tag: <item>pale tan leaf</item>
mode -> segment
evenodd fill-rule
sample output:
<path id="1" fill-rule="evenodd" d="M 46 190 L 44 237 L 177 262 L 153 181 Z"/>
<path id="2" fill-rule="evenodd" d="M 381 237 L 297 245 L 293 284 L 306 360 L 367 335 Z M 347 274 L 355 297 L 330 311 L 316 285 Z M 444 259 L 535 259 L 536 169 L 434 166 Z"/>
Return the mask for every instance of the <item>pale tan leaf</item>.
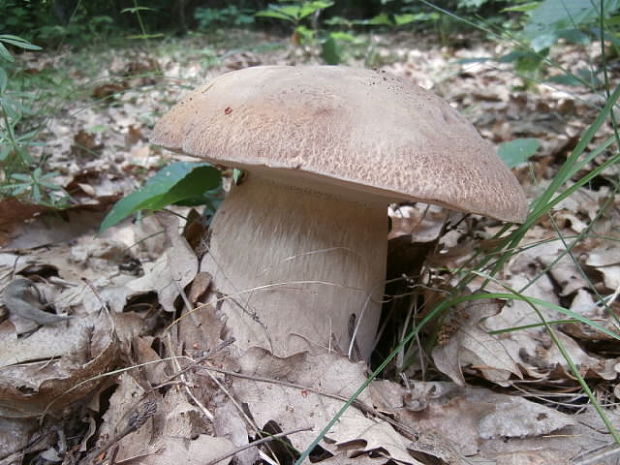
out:
<path id="1" fill-rule="evenodd" d="M 120 347 L 110 324 L 110 319 L 102 314 L 94 318 L 74 318 L 67 323 L 67 328 L 43 327 L 27 338 L 17 339 L 10 324 L 6 323 L 1 327 L 0 340 L 7 350 L 1 352 L 0 395 L 0 414 L 10 417 L 32 417 L 47 411 L 55 411 L 83 398 L 107 381 L 98 376 L 114 368 L 120 359 Z"/>
<path id="2" fill-rule="evenodd" d="M 161 257 L 157 260 L 152 268 L 143 277 L 127 283 L 128 296 L 149 292 L 155 290 L 158 294 L 160 303 L 164 309 L 170 312 L 175 312 L 174 302 L 181 292 L 194 278 L 198 270 L 198 259 L 186 240 L 179 233 L 179 228 L 178 218 L 171 215 L 162 213 L 157 216 L 160 223 L 166 232 L 166 236 L 169 241 L 169 246 Z"/>
<path id="3" fill-rule="evenodd" d="M 270 421 L 274 421 L 285 431 L 312 426 L 312 431 L 302 431 L 288 437 L 298 450 L 304 450 L 316 436 L 317 432 L 327 424 L 344 403 L 365 380 L 364 364 L 354 363 L 336 354 L 308 355 L 278 359 L 265 351 L 256 349 L 248 351 L 241 361 L 242 373 L 247 376 L 256 376 L 256 381 L 249 379 L 234 379 L 234 387 L 240 401 L 247 404 L 256 423 L 261 427 Z M 349 444 L 358 454 L 379 448 L 386 450 L 390 457 L 409 464 L 421 465 L 407 450 L 408 441 L 387 424 L 380 420 L 366 415 L 356 408 L 349 408 L 327 434 L 325 439 L 338 445 Z M 369 405 L 369 393 L 364 392 L 359 399 Z M 273 382 L 258 381 L 267 374 L 274 378 Z M 274 377 L 274 365 L 281 365 L 277 371 L 281 376 Z M 289 382 L 303 387 L 291 387 Z M 276 379 L 287 379 L 281 383 Z"/>
<path id="4" fill-rule="evenodd" d="M 433 349 L 432 356 L 437 368 L 452 379 L 457 384 L 464 385 L 465 381 L 462 372 L 462 367 L 471 366 L 480 371 L 486 379 L 501 384 L 507 382 L 512 375 L 520 377 L 521 373 L 516 361 L 505 348 L 504 342 L 500 336 L 489 334 L 481 325 L 481 321 L 500 312 L 501 305 L 497 302 L 479 301 L 473 301 L 452 310 L 458 315 L 463 314 L 463 318 L 454 323 L 456 330 L 449 338 L 448 342 L 438 345 Z"/>

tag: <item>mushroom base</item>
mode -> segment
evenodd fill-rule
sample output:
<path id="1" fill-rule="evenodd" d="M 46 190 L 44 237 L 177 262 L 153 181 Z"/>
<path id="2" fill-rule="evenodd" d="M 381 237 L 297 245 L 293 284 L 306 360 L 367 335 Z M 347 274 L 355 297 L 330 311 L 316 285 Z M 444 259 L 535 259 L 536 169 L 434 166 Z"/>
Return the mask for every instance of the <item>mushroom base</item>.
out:
<path id="1" fill-rule="evenodd" d="M 374 344 L 384 286 L 387 248 L 387 223 L 386 206 L 382 204 L 365 204 L 306 189 L 301 189 L 251 175 L 240 186 L 235 186 L 220 207 L 213 220 L 209 251 L 202 260 L 201 269 L 211 274 L 219 296 L 229 335 L 235 337 L 237 346 L 243 350 L 258 346 L 279 357 L 285 357 L 302 351 L 333 350 L 356 359 L 368 360 Z"/>

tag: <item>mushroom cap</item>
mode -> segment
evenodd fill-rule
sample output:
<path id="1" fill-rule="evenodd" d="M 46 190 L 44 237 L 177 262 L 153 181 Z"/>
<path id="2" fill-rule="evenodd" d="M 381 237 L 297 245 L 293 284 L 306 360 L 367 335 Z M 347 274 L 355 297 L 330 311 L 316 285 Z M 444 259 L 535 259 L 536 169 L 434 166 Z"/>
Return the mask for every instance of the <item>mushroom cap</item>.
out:
<path id="1" fill-rule="evenodd" d="M 267 168 L 293 180 L 351 190 L 365 200 L 372 196 L 385 201 L 420 201 L 513 222 L 523 222 L 527 212 L 526 198 L 515 177 L 497 155 L 492 145 L 481 138 L 475 128 L 438 96 L 407 81 L 384 72 L 337 66 L 263 66 L 234 71 L 220 76 L 190 93 L 156 124 L 154 142 L 167 148 L 221 164 L 262 172 Z"/>

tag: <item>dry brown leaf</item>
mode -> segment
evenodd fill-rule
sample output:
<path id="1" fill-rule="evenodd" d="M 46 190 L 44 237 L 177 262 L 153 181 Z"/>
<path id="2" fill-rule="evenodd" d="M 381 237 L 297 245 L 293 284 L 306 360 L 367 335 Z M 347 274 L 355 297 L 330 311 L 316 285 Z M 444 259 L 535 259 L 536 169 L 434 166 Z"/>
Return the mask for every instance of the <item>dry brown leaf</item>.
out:
<path id="1" fill-rule="evenodd" d="M 557 284 L 561 289 L 560 296 L 567 296 L 572 294 L 581 289 L 585 289 L 590 287 L 574 260 L 567 254 L 563 255 L 562 258 L 558 258 L 561 251 L 558 251 L 558 256 L 553 256 L 545 255 L 538 258 L 542 265 L 549 268 L 549 272 Z"/>
<path id="2" fill-rule="evenodd" d="M 478 301 L 473 301 L 455 308 L 453 313 L 460 321 L 444 322 L 444 326 L 453 324 L 456 329 L 449 338 L 447 342 L 441 342 L 432 350 L 432 356 L 437 368 L 459 385 L 465 385 L 462 368 L 468 366 L 480 371 L 485 378 L 498 384 L 505 385 L 512 375 L 521 377 L 521 372 L 517 364 L 518 359 L 514 359 L 506 349 L 500 336 L 489 334 L 481 324 L 482 321 L 499 313 L 501 306 L 498 302 Z"/>
<path id="3" fill-rule="evenodd" d="M 123 81 L 116 83 L 108 83 L 98 86 L 92 90 L 92 97 L 96 99 L 101 99 L 101 100 L 118 98 L 128 87 L 127 83 Z"/>
<path id="4" fill-rule="evenodd" d="M 120 361 L 120 348 L 111 325 L 111 320 L 107 315 L 101 314 L 97 317 L 86 317 L 74 318 L 67 322 L 67 328 L 61 328 L 57 326 L 43 327 L 27 338 L 17 339 L 12 326 L 7 322 L 1 326 L 0 339 L 2 346 L 9 350 L 2 351 L 0 379 L 0 414 L 7 417 L 34 417 L 43 413 L 56 411 L 84 398 L 106 382 L 106 378 L 99 376 L 114 369 Z"/>
<path id="5" fill-rule="evenodd" d="M 548 434 L 537 438 L 515 438 L 481 442 L 479 456 L 493 458 L 501 465 L 552 465 L 564 465 L 580 463 L 587 463 L 599 465 L 617 465 L 617 447 L 609 439 L 609 434 L 595 410 L 590 406 L 582 413 L 570 416 L 575 423 L 555 433 Z M 607 410 L 606 414 L 613 424 L 618 424 L 620 419 L 614 410 Z"/>
<path id="6" fill-rule="evenodd" d="M 169 214 L 162 213 L 156 215 L 161 225 L 164 229 L 170 245 L 149 270 L 145 268 L 145 274 L 142 278 L 126 283 L 127 297 L 156 290 L 160 303 L 165 310 L 171 312 L 175 311 L 174 302 L 183 290 L 194 278 L 198 270 L 198 259 L 186 240 L 180 235 L 178 218 Z"/>
<path id="7" fill-rule="evenodd" d="M 141 130 L 139 125 L 130 124 L 127 129 L 127 132 L 125 136 L 125 144 L 127 148 L 132 146 L 145 139 L 145 138 Z"/>
<path id="8" fill-rule="evenodd" d="M 567 457 L 565 452 L 561 450 L 543 450 L 522 451 L 513 453 L 498 455 L 496 459 L 496 465 L 546 465 L 550 464 L 557 465 L 569 465 L 569 457 Z"/>
<path id="9" fill-rule="evenodd" d="M 144 379 L 138 380 L 140 376 L 136 373 L 136 377 L 126 373 L 120 377 L 119 384 L 110 401 L 110 407 L 104 415 L 97 446 L 91 453 L 99 455 L 109 450 L 112 445 L 119 448 L 115 456 L 118 461 L 127 460 L 134 457 L 141 457 L 141 463 L 155 465 L 167 465 L 173 462 L 193 463 L 203 465 L 236 449 L 232 442 L 225 438 L 210 436 L 208 425 L 200 409 L 188 402 L 185 393 L 177 387 L 173 387 L 164 395 L 148 390 Z M 157 412 L 135 431 L 128 434 L 123 434 L 135 411 L 148 400 L 157 406 Z"/>
<path id="10" fill-rule="evenodd" d="M 71 148 L 72 155 L 77 156 L 94 157 L 98 156 L 103 148 L 103 144 L 97 142 L 97 138 L 96 134 L 90 133 L 81 128 L 80 131 L 73 137 L 74 143 Z"/>
<path id="11" fill-rule="evenodd" d="M 599 377 L 605 380 L 612 381 L 619 377 L 615 367 L 620 362 L 620 358 L 603 358 L 598 356 L 590 355 L 571 337 L 560 332 L 556 332 L 556 336 L 572 360 L 578 368 L 580 375 L 587 378 L 595 377 Z M 541 342 L 536 353 L 537 357 L 536 365 L 543 370 L 550 372 L 554 371 L 554 377 L 561 376 L 570 379 L 576 379 L 569 367 L 563 355 L 556 344 L 554 344 L 547 335 L 547 337 L 541 337 Z"/>
<path id="12" fill-rule="evenodd" d="M 217 436 L 230 440 L 235 447 L 240 448 L 249 443 L 248 434 L 248 429 L 237 407 L 229 400 L 227 400 L 215 410 L 214 428 Z M 250 448 L 237 453 L 235 457 L 239 465 L 253 465 L 260 459 L 257 448 Z"/>
<path id="13" fill-rule="evenodd" d="M 149 162 L 152 162 L 156 160 L 151 159 L 151 149 L 149 144 L 143 143 L 144 144 L 135 145 L 131 150 L 129 154 L 130 159 L 132 164 L 139 166 L 148 166 Z"/>
<path id="14" fill-rule="evenodd" d="M 141 462 L 145 465 L 169 465 L 172 463 L 181 463 L 191 465 L 202 465 L 218 458 L 229 454 L 237 449 L 228 439 L 221 437 L 215 437 L 203 434 L 193 438 L 188 439 L 183 437 L 169 437 L 164 440 L 162 444 L 159 444 L 160 450 L 157 454 L 152 455 Z M 219 462 L 223 464 L 230 463 L 232 457 Z"/>
<path id="15" fill-rule="evenodd" d="M 362 455 L 354 457 L 351 457 L 348 455 L 346 450 L 340 451 L 331 457 L 320 461 L 320 465 L 380 465 L 384 464 L 386 459 L 382 457 L 373 457 L 366 455 Z"/>
<path id="16" fill-rule="evenodd" d="M 240 360 L 243 376 L 256 377 L 256 380 L 241 378 L 233 379 L 233 386 L 239 401 L 248 405 L 249 410 L 259 427 L 274 420 L 284 432 L 311 426 L 312 431 L 302 431 L 288 437 L 297 450 L 305 450 L 317 434 L 338 411 L 346 400 L 366 379 L 364 366 L 332 353 L 317 355 L 302 354 L 281 360 L 260 349 L 250 349 Z M 321 445 L 330 451 L 331 446 L 324 441 L 332 442 L 337 446 L 348 445 L 350 453 L 362 454 L 377 449 L 384 449 L 393 459 L 409 464 L 422 465 L 408 452 L 408 440 L 383 421 L 369 417 L 355 408 L 349 408 L 331 429 Z M 365 391 L 358 399 L 371 406 L 369 394 Z M 269 377 L 273 382 L 260 381 L 264 377 Z M 286 383 L 292 383 L 306 388 L 292 387 Z M 338 395 L 342 401 L 326 395 Z M 287 379 L 281 383 L 277 379 Z"/>
<path id="17" fill-rule="evenodd" d="M 188 299 L 192 304 L 196 304 L 199 298 L 204 295 L 208 292 L 211 286 L 212 282 L 212 278 L 210 274 L 205 272 L 199 272 L 196 276 L 191 285 L 190 289 L 188 293 Z"/>
<path id="18" fill-rule="evenodd" d="M 611 332 L 618 331 L 613 317 L 605 306 L 597 304 L 594 300 L 592 294 L 584 289 L 580 289 L 571 303 L 570 310 L 598 324 Z M 561 325 L 562 331 L 579 340 L 586 341 L 614 341 L 612 337 L 585 323 L 569 323 Z M 612 308 L 616 305 L 612 303 Z"/>
<path id="19" fill-rule="evenodd" d="M 21 464 L 25 454 L 28 450 L 29 438 L 31 434 L 37 430 L 41 431 L 42 429 L 38 421 L 34 419 L 8 418 L 0 415 L 0 463 L 8 465 Z"/>
<path id="20" fill-rule="evenodd" d="M 91 456 L 107 452 L 107 448 L 113 445 L 119 445 L 118 460 L 125 458 L 137 456 L 148 456 L 159 450 L 152 442 L 155 425 L 153 421 L 148 421 L 136 431 L 126 436 L 121 435 L 127 427 L 132 411 L 136 411 L 140 404 L 147 400 L 145 388 L 129 373 L 125 372 L 120 375 L 116 389 L 110 399 L 110 406 L 104 414 L 95 447 L 89 451 Z M 158 407 L 157 417 L 161 416 L 161 396 L 154 392 L 154 398 Z"/>
<path id="21" fill-rule="evenodd" d="M 536 324 L 539 326 L 501 334 L 501 343 L 503 348 L 519 365 L 526 374 L 531 377 L 541 379 L 558 376 L 573 379 L 565 359 L 541 323 L 540 317 L 529 304 L 522 301 L 514 301 L 503 307 L 500 313 L 484 320 L 484 328 L 489 331 L 512 328 L 524 325 Z M 588 376 L 597 376 L 607 379 L 614 379 L 615 375 L 612 369 L 614 359 L 603 359 L 589 355 L 571 338 L 561 333 L 556 331 L 557 336 L 565 347 L 572 360 L 579 364 L 581 373 Z M 534 283 L 529 282 L 524 275 L 515 275 L 510 278 L 511 287 L 518 289 L 525 284 L 531 284 L 524 294 L 554 303 L 553 295 L 553 288 L 547 277 L 543 276 Z M 557 320 L 567 318 L 564 314 L 543 307 L 537 308 L 547 321 Z"/>
<path id="22" fill-rule="evenodd" d="M 86 234 L 95 232 L 104 216 L 112 199 L 101 199 L 101 203 L 96 205 L 79 206 L 68 209 L 61 213 L 55 212 L 38 215 L 31 220 L 23 221 L 27 218 L 20 218 L 14 222 L 8 222 L 0 225 L 0 245 L 10 249 L 33 249 L 40 246 L 54 244 L 71 240 Z M 21 205 L 23 216 L 34 209 Z M 50 212 L 49 208 L 39 207 L 39 212 Z M 0 218 L 3 214 L 0 210 Z"/>
<path id="23" fill-rule="evenodd" d="M 165 369 L 166 367 L 164 363 L 153 363 L 162 360 L 154 349 L 152 347 L 154 338 L 151 336 L 137 337 L 133 338 L 132 351 L 132 359 L 144 365 L 141 368 L 143 374 L 147 382 L 152 386 L 156 386 L 165 383 L 168 379 Z"/>
<path id="24" fill-rule="evenodd" d="M 439 207 L 419 203 L 415 205 L 399 205 L 391 206 L 388 210 L 388 214 L 391 221 L 391 228 L 388 236 L 388 240 L 396 238 L 403 235 L 411 235 L 411 242 L 432 242 L 438 239 L 449 213 Z"/>
<path id="25" fill-rule="evenodd" d="M 452 450 L 457 449 L 463 456 L 476 456 L 480 444 L 502 442 L 507 438 L 538 437 L 577 423 L 573 419 L 552 409 L 516 396 L 495 393 L 486 389 L 469 387 L 460 388 L 450 383 L 434 382 L 426 390 L 433 389 L 436 395 L 429 400 L 425 409 L 417 411 L 409 410 L 403 401 L 410 393 L 403 387 L 398 385 L 394 386 L 391 409 L 387 403 L 388 399 L 381 397 L 385 409 L 390 410 L 396 419 L 422 432 L 438 434 L 442 437 L 449 438 L 455 444 Z M 399 388 L 401 392 L 401 396 L 395 395 Z M 415 381 L 415 384 L 427 384 Z"/>

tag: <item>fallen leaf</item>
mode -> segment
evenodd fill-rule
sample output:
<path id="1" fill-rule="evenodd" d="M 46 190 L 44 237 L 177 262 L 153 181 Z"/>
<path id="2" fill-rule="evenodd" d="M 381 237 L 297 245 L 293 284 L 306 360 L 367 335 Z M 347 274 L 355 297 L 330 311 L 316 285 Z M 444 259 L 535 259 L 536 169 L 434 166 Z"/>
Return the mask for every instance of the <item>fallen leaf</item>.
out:
<path id="1" fill-rule="evenodd" d="M 153 291 L 157 292 L 162 307 L 169 312 L 175 312 L 174 301 L 188 284 L 193 280 L 198 270 L 198 259 L 186 240 L 181 236 L 178 227 L 178 219 L 174 216 L 163 213 L 156 215 L 165 232 L 170 245 L 150 268 L 145 270 L 144 276 L 126 284 L 127 297 L 138 294 Z"/>
<path id="2" fill-rule="evenodd" d="M 458 385 L 464 385 L 465 381 L 462 371 L 462 367 L 469 366 L 480 371 L 485 378 L 500 385 L 506 384 L 511 376 L 522 377 L 517 362 L 505 348 L 501 337 L 489 334 L 481 324 L 483 320 L 499 313 L 501 306 L 498 302 L 489 301 L 469 302 L 453 309 L 448 321 L 443 323 L 444 332 L 449 325 L 452 329 L 448 329 L 452 334 L 448 335 L 446 343 L 441 341 L 441 333 L 439 344 L 432 350 L 432 357 L 438 369 L 448 376 Z M 453 317 L 458 321 L 450 321 Z"/>
<path id="3" fill-rule="evenodd" d="M 0 415 L 8 417 L 26 418 L 40 415 L 46 412 L 54 412 L 84 398 L 106 382 L 106 378 L 98 376 L 115 368 L 120 361 L 120 348 L 114 334 L 110 318 L 103 314 L 96 316 L 74 318 L 67 323 L 67 327 L 43 327 L 27 338 L 18 339 L 12 325 L 8 321 L 0 326 L 0 342 L 5 349 L 0 354 Z"/>
<path id="4" fill-rule="evenodd" d="M 257 348 L 248 350 L 240 361 L 243 378 L 232 378 L 234 388 L 240 402 L 246 403 L 257 425 L 262 426 L 271 421 L 276 422 L 284 432 L 311 426 L 312 430 L 290 435 L 289 439 L 295 448 L 302 451 L 312 442 L 318 432 L 338 411 L 346 400 L 366 380 L 364 364 L 354 363 L 345 358 L 332 353 L 317 355 L 301 354 L 283 359 L 272 356 L 266 351 Z M 403 463 L 421 465 L 408 451 L 408 440 L 383 421 L 367 415 L 356 408 L 349 408 L 331 428 L 321 445 L 330 451 L 332 442 L 335 446 L 348 446 L 349 453 L 362 454 L 379 449 L 385 450 L 390 457 Z M 369 393 L 362 393 L 358 400 L 370 405 Z M 266 377 L 274 381 L 263 381 Z M 292 387 L 290 383 L 301 387 Z"/>

